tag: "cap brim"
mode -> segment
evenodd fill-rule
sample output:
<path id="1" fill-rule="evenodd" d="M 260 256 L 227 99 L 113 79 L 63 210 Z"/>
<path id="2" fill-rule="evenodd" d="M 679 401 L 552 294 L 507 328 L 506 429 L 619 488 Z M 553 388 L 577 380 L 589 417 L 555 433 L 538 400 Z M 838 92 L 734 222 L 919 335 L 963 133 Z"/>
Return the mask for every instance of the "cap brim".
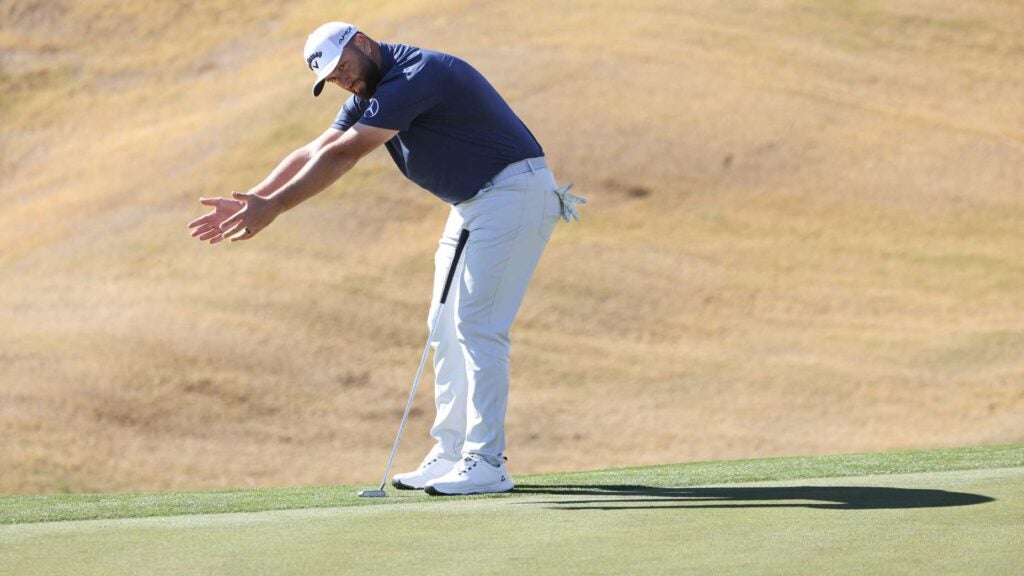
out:
<path id="1" fill-rule="evenodd" d="M 328 62 L 319 73 L 312 89 L 312 94 L 314 97 L 318 97 L 324 88 L 326 77 L 330 75 L 333 72 L 341 58 L 340 52 L 337 57 Z"/>

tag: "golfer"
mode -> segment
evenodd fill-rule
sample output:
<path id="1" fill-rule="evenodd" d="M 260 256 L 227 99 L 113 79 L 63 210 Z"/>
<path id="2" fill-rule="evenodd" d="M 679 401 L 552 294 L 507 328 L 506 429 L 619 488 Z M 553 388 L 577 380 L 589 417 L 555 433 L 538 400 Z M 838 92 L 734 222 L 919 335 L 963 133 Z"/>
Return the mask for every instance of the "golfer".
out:
<path id="1" fill-rule="evenodd" d="M 504 427 L 509 389 L 510 328 L 536 266 L 559 218 L 579 220 L 575 205 L 586 201 L 568 193 L 569 186 L 559 188 L 545 161 L 542 147 L 489 82 L 469 64 L 450 55 L 405 45 L 376 42 L 349 24 L 331 21 L 309 35 L 304 51 L 305 64 L 317 76 L 311 93 L 318 97 L 327 82 L 351 93 L 330 128 L 313 141 L 289 154 L 265 180 L 245 193 L 233 193 L 231 198 L 205 198 L 200 201 L 214 210 L 190 223 L 195 238 L 215 244 L 225 239 L 240 241 L 252 239 L 282 214 L 330 186 L 372 150 L 384 145 L 403 175 L 452 206 L 436 255 L 433 306 L 437 306 L 462 228 L 472 232 L 431 345 L 434 351 L 436 417 L 430 433 L 436 442 L 416 471 L 395 475 L 391 483 L 399 489 L 424 489 L 434 495 L 504 492 L 514 488 L 502 454 L 506 449 Z"/>

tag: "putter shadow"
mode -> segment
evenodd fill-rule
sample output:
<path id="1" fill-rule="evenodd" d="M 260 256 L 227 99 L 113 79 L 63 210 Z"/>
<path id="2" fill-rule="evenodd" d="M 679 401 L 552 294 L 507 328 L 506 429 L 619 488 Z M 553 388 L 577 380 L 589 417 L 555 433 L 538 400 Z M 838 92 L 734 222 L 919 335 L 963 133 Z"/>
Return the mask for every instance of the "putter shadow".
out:
<path id="1" fill-rule="evenodd" d="M 561 510 L 597 510 L 670 509 L 798 507 L 829 510 L 863 510 L 933 508 L 974 505 L 991 502 L 996 499 L 982 495 L 931 489 L 917 489 L 882 487 L 836 486 L 738 487 L 679 488 L 636 485 L 552 485 L 518 484 L 514 491 L 520 494 L 545 494 L 555 496 L 573 496 L 581 498 L 523 502 L 522 504 L 542 504 Z"/>

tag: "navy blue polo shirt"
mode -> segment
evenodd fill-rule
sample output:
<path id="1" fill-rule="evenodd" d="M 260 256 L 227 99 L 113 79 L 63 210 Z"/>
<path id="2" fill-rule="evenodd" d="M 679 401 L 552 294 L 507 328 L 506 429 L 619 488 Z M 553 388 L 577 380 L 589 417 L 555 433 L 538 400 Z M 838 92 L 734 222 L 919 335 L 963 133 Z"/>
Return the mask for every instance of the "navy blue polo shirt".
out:
<path id="1" fill-rule="evenodd" d="M 448 203 L 455 204 L 473 197 L 484 184 L 509 164 L 528 158 L 543 156 L 543 149 L 529 130 L 487 80 L 469 64 L 450 55 L 405 45 L 380 43 L 382 78 L 370 100 L 353 95 L 345 102 L 332 126 L 343 131 L 358 123 L 400 132 L 385 144 L 395 163 L 405 176 Z"/>

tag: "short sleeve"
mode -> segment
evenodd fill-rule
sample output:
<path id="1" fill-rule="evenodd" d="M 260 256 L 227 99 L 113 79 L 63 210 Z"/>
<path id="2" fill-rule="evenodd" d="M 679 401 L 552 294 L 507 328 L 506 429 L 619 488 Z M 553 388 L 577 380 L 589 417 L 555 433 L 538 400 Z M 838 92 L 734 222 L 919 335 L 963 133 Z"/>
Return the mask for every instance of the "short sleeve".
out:
<path id="1" fill-rule="evenodd" d="M 358 122 L 363 114 L 366 107 L 365 102 L 361 105 L 356 97 L 352 96 L 342 106 L 332 124 L 332 128 L 342 131 L 346 131 Z"/>
<path id="2" fill-rule="evenodd" d="M 437 82 L 431 82 L 430 67 L 419 64 L 405 69 L 402 74 L 379 85 L 373 98 L 368 101 L 359 122 L 374 127 L 400 131 L 406 131 L 417 117 L 434 107 L 438 99 Z"/>

